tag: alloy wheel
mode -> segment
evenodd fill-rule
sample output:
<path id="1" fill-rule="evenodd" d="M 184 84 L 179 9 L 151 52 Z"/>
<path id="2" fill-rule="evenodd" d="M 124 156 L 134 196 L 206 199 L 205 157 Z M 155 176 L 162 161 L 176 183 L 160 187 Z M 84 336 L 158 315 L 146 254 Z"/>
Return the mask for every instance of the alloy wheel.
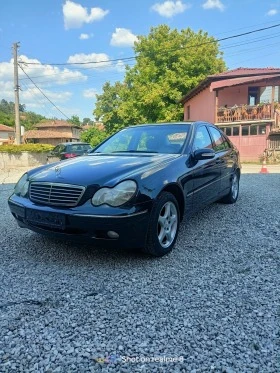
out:
<path id="1" fill-rule="evenodd" d="M 158 220 L 158 232 L 157 232 L 160 245 L 164 248 L 168 248 L 173 242 L 176 236 L 177 231 L 178 227 L 178 213 L 176 207 L 174 203 L 170 201 L 167 201 L 163 206 L 160 212 Z"/>
<path id="2" fill-rule="evenodd" d="M 239 189 L 239 185 L 238 176 L 235 174 L 234 174 L 232 182 L 231 190 L 232 194 L 232 198 L 235 200 L 237 197 Z"/>

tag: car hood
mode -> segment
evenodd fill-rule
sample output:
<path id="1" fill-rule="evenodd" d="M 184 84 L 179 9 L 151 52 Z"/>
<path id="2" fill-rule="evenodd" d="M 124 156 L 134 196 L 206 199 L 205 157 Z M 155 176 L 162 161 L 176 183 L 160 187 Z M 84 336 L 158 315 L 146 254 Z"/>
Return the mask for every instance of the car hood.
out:
<path id="1" fill-rule="evenodd" d="M 151 155 L 145 154 L 141 155 L 125 154 L 94 154 L 86 156 L 78 157 L 71 160 L 64 161 L 49 165 L 30 174 L 30 181 L 54 182 L 87 186 L 95 184 L 112 186 L 124 179 L 140 176 L 148 171 L 152 174 L 158 170 L 159 166 L 169 162 L 181 155 L 175 154 L 161 154 Z"/>

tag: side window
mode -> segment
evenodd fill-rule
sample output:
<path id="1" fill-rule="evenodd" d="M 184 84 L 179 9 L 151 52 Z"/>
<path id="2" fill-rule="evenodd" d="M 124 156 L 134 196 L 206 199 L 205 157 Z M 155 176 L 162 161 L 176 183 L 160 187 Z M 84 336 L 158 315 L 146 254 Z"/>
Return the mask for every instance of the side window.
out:
<path id="1" fill-rule="evenodd" d="M 216 152 L 228 149 L 229 147 L 229 145 L 224 137 L 220 131 L 213 127 L 209 127 L 209 130 L 214 140 L 214 149 Z"/>
<path id="2" fill-rule="evenodd" d="M 212 144 L 210 136 L 207 130 L 206 126 L 200 126 L 197 130 L 195 136 L 193 144 L 193 150 L 208 148 L 213 149 Z"/>
<path id="3" fill-rule="evenodd" d="M 53 150 L 54 153 L 58 153 L 59 154 L 63 151 L 64 147 L 64 145 L 60 144 L 61 145 L 57 145 Z"/>

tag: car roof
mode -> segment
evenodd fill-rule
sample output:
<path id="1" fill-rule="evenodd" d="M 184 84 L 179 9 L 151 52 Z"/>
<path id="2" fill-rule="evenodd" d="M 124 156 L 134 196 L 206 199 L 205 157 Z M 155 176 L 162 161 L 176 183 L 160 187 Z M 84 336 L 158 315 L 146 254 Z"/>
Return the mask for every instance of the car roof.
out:
<path id="1" fill-rule="evenodd" d="M 196 126 L 200 124 L 205 124 L 214 126 L 216 126 L 211 123 L 206 121 L 180 121 L 176 122 L 166 122 L 154 123 L 150 123 L 134 125 L 127 127 L 126 127 L 123 129 L 128 128 L 153 126 L 158 126 L 175 125 L 184 125 L 188 124 L 194 126 Z"/>
<path id="2" fill-rule="evenodd" d="M 56 145 L 90 145 L 89 143 L 83 142 L 66 142 L 64 143 L 60 143 Z"/>
<path id="3" fill-rule="evenodd" d="M 195 123 L 193 121 L 187 122 L 182 122 L 178 121 L 180 122 L 167 122 L 151 123 L 147 123 L 135 125 L 129 126 L 130 127 L 135 127 L 152 126 L 156 126 L 173 125 L 180 125 L 191 124 Z"/>

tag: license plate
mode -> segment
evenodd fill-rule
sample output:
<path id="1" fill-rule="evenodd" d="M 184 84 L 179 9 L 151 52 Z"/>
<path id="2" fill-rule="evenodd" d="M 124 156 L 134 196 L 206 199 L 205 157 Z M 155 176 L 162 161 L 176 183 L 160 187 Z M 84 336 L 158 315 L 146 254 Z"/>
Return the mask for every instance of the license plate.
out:
<path id="1" fill-rule="evenodd" d="M 33 224 L 47 226 L 53 228 L 57 228 L 63 230 L 65 227 L 65 215 L 63 214 L 58 213 L 41 211 L 37 210 L 27 209 L 26 212 L 26 220 Z"/>

